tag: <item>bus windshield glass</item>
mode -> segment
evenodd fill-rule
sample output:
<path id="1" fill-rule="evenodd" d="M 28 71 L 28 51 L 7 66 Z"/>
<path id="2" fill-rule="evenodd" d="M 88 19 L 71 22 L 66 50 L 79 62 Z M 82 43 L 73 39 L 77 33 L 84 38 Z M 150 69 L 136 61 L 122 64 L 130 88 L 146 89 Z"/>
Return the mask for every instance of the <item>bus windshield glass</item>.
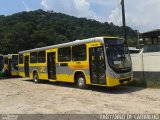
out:
<path id="1" fill-rule="evenodd" d="M 123 39 L 113 38 L 108 38 L 104 39 L 106 50 L 107 57 L 109 66 L 117 73 L 120 73 L 127 72 L 131 71 L 131 59 L 128 48 L 124 40 Z"/>
<path id="2" fill-rule="evenodd" d="M 3 56 L 0 56 L 0 72 L 3 68 Z"/>

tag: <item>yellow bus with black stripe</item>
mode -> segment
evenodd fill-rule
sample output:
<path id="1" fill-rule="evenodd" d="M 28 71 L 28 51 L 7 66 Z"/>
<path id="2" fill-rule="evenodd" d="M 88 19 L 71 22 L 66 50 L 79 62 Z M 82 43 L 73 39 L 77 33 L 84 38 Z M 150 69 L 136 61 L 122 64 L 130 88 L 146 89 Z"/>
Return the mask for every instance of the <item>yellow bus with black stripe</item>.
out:
<path id="1" fill-rule="evenodd" d="M 18 77 L 18 54 L 7 54 L 9 55 L 4 55 L 4 67 L 5 73 L 7 77 Z"/>
<path id="2" fill-rule="evenodd" d="M 131 60 L 128 48 L 124 40 L 119 38 L 113 37 L 96 37 L 82 40 L 78 40 L 71 42 L 55 45 L 39 48 L 23 51 L 19 52 L 19 75 L 23 77 L 27 77 L 32 78 L 36 83 L 42 80 L 48 80 L 54 82 L 58 81 L 65 82 L 75 83 L 80 88 L 85 88 L 89 85 L 107 86 L 110 87 L 119 85 L 127 83 L 132 81 L 132 67 Z"/>

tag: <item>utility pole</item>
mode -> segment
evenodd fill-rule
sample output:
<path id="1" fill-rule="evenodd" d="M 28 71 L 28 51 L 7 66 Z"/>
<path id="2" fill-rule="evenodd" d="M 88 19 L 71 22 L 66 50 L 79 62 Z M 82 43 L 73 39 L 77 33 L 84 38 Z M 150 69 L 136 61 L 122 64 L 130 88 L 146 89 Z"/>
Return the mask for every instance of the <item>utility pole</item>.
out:
<path id="1" fill-rule="evenodd" d="M 121 0 L 122 10 L 122 15 L 123 29 L 123 36 L 127 44 L 127 36 L 126 31 L 126 27 L 125 14 L 125 9 L 124 0 Z"/>
<path id="2" fill-rule="evenodd" d="M 137 31 L 138 41 L 138 48 L 140 51 L 140 35 L 139 31 Z"/>

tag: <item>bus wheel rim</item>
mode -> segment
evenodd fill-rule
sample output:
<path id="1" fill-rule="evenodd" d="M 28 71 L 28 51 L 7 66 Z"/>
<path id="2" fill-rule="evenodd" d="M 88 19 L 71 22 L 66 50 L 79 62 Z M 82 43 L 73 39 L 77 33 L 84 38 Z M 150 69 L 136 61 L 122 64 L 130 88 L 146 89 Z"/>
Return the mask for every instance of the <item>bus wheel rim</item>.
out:
<path id="1" fill-rule="evenodd" d="M 84 86 L 84 78 L 80 77 L 78 80 L 78 83 L 80 87 Z"/>
<path id="2" fill-rule="evenodd" d="M 37 75 L 35 75 L 34 80 L 35 82 L 39 81 L 37 79 Z"/>

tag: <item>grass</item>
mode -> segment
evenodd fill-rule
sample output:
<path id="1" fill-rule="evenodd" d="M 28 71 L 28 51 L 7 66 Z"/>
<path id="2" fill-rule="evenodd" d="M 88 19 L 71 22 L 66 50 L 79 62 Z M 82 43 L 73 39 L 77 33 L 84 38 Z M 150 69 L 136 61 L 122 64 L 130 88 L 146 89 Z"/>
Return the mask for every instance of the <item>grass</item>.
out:
<path id="1" fill-rule="evenodd" d="M 160 80 L 147 80 L 147 87 L 150 88 L 160 88 Z"/>
<path id="2" fill-rule="evenodd" d="M 145 80 L 147 81 L 135 79 L 134 80 L 133 82 L 128 85 L 130 86 L 139 87 L 152 88 L 159 88 L 160 90 L 160 80 Z"/>

